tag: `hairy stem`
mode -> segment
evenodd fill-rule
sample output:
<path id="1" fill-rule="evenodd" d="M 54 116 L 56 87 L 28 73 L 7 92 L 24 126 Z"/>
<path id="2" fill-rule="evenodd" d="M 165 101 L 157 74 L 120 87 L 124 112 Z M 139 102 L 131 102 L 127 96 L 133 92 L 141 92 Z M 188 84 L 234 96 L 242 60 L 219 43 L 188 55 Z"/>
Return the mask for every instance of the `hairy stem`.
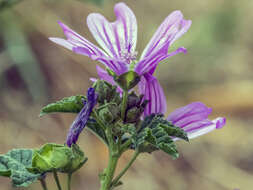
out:
<path id="1" fill-rule="evenodd" d="M 119 144 L 114 141 L 114 138 L 112 134 L 112 129 L 109 127 L 105 130 L 109 145 L 109 160 L 107 168 L 104 171 L 100 177 L 101 183 L 101 185 L 100 190 L 110 190 L 111 184 L 112 184 L 112 180 L 114 176 L 115 171 L 117 166 L 118 160 L 120 156 L 119 148 Z"/>
<path id="2" fill-rule="evenodd" d="M 57 186 L 58 190 L 62 190 L 58 176 L 57 172 L 55 171 L 53 171 L 54 178 Z"/>
<path id="3" fill-rule="evenodd" d="M 43 179 L 39 179 L 40 182 L 43 189 L 44 190 L 48 190 L 46 183 L 45 178 L 41 178 Z"/>
<path id="4" fill-rule="evenodd" d="M 138 150 L 136 150 L 131 159 L 125 167 L 119 174 L 112 182 L 112 186 L 117 184 L 122 176 L 126 173 L 126 172 L 131 166 L 134 162 L 140 153 Z"/>
<path id="5" fill-rule="evenodd" d="M 123 92 L 122 102 L 121 111 L 121 117 L 123 121 L 125 118 L 126 109 L 127 105 L 128 92 L 129 91 L 125 90 Z"/>
<path id="6" fill-rule="evenodd" d="M 72 173 L 68 173 L 68 177 L 67 184 L 68 190 L 71 190 L 71 185 Z"/>

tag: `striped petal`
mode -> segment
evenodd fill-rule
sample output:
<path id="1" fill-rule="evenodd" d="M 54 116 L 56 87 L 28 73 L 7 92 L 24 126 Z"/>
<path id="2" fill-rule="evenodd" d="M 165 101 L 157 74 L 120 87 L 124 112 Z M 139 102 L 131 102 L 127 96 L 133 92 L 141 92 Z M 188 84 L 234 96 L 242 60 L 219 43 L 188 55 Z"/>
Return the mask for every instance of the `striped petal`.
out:
<path id="1" fill-rule="evenodd" d="M 117 74 L 121 74 L 127 71 L 127 66 L 122 61 L 108 57 L 108 55 L 102 50 L 81 36 L 64 24 L 60 22 L 58 22 L 59 24 L 62 28 L 67 40 L 59 38 L 49 38 L 49 39 L 57 44 L 62 46 L 78 54 L 82 54 L 83 55 L 88 56 L 94 60 L 96 60 L 102 63 L 107 67 L 112 70 Z"/>
<path id="2" fill-rule="evenodd" d="M 165 19 L 159 27 L 144 50 L 142 54 L 141 59 L 155 52 L 162 48 L 166 45 L 167 48 L 177 39 L 183 35 L 190 27 L 191 25 L 191 21 L 189 20 L 184 20 L 183 18 L 183 14 L 179 11 L 174 11 Z"/>
<path id="3" fill-rule="evenodd" d="M 67 48 L 71 50 L 75 47 L 79 47 L 84 49 L 83 54 L 87 56 L 93 55 L 102 56 L 106 56 L 106 53 L 102 50 L 93 44 L 83 37 L 77 33 L 61 22 L 59 21 L 58 23 L 61 27 L 67 39 L 67 40 L 59 38 L 52 38 L 54 37 L 48 38 L 52 41 Z"/>
<path id="4" fill-rule="evenodd" d="M 176 51 L 169 53 L 168 52 L 168 48 L 167 47 L 160 49 L 158 52 L 154 53 L 149 56 L 148 56 L 143 59 L 138 63 L 136 64 L 135 71 L 136 72 L 140 75 L 144 74 L 145 73 L 153 74 L 157 66 L 161 61 L 173 56 L 179 53 L 187 53 L 187 50 L 183 47 L 178 48 Z"/>
<path id="5" fill-rule="evenodd" d="M 226 119 L 221 117 L 214 120 L 209 120 L 208 117 L 210 113 L 211 115 L 212 110 L 213 109 L 209 108 L 202 103 L 200 102 L 195 102 L 183 107 L 177 109 L 168 116 L 167 120 L 171 122 L 176 126 L 177 126 L 183 129 L 187 134 L 189 139 L 194 138 L 207 133 L 215 129 L 217 129 L 221 128 L 225 125 L 226 121 Z M 177 140 L 179 139 L 174 139 Z"/>
<path id="6" fill-rule="evenodd" d="M 115 5 L 114 9 L 116 16 L 116 21 L 111 23 L 103 16 L 101 14 L 95 13 L 90 14 L 87 19 L 87 24 L 91 32 L 96 40 L 100 45 L 108 54 L 109 56 L 117 58 L 122 58 L 122 53 L 133 53 L 135 50 L 137 38 L 137 22 L 134 14 L 128 6 L 124 3 L 119 3 Z"/>
<path id="7" fill-rule="evenodd" d="M 148 72 L 151 74 L 153 73 L 156 67 L 161 61 L 177 54 L 178 53 L 182 52 L 186 53 L 186 49 L 182 47 L 177 49 L 176 51 L 169 53 L 168 54 L 168 50 L 171 45 L 174 41 L 180 37 L 188 30 L 191 25 L 191 21 L 189 20 L 184 20 L 183 17 L 182 13 L 179 11 L 175 11 L 169 15 L 163 22 L 155 33 L 143 52 L 140 59 L 140 62 L 136 64 L 135 70 L 137 73 L 142 74 Z"/>
<path id="8" fill-rule="evenodd" d="M 158 81 L 155 77 L 149 74 L 145 74 L 141 79 L 140 83 L 139 84 L 139 93 L 144 95 L 144 100 L 149 100 L 149 102 L 146 107 L 144 111 L 144 116 L 151 115 L 149 114 L 156 113 L 160 113 L 164 114 L 166 111 L 167 106 L 166 105 L 166 99 L 163 90 Z"/>

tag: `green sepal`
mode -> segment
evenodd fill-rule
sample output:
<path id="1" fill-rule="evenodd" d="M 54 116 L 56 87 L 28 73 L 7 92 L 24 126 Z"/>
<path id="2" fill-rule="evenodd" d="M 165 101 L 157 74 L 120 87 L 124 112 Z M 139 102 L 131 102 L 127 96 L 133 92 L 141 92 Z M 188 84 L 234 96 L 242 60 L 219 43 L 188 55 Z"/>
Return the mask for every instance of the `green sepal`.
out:
<path id="1" fill-rule="evenodd" d="M 129 71 L 119 76 L 114 76 L 114 79 L 119 85 L 123 90 L 129 90 L 136 86 L 140 81 L 140 77 L 141 78 L 136 72 L 132 71 Z"/>
<path id="2" fill-rule="evenodd" d="M 74 96 L 66 97 L 61 100 L 54 103 L 48 104 L 47 106 L 43 107 L 40 113 L 40 116 L 42 116 L 46 114 L 59 112 L 72 113 L 79 113 L 81 109 L 82 109 L 84 105 L 83 104 L 83 100 L 86 100 L 86 97 L 83 95 L 78 95 Z"/>
<path id="3" fill-rule="evenodd" d="M 26 187 L 38 179 L 41 175 L 30 172 L 30 171 L 27 169 L 32 167 L 32 160 L 33 150 L 29 149 L 13 149 L 8 152 L 8 153 L 4 155 L 0 155 L 0 176 L 9 177 L 12 181 L 13 185 L 17 187 Z"/>

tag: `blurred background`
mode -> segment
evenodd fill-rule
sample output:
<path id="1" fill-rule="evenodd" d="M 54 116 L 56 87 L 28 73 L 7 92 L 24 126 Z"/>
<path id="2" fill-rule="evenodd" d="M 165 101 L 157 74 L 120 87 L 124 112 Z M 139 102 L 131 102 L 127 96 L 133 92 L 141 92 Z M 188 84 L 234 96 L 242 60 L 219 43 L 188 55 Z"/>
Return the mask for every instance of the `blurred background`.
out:
<path id="1" fill-rule="evenodd" d="M 166 93 L 168 106 L 168 113 L 193 101 L 200 101 L 213 108 L 212 118 L 223 116 L 227 118 L 227 125 L 222 129 L 193 140 L 189 143 L 177 142 L 180 153 L 180 158 L 174 161 L 163 152 L 156 152 L 150 155 L 141 155 L 123 179 L 126 185 L 118 188 L 124 190 L 128 189 L 137 190 L 141 189 L 150 190 L 229 190 L 240 189 L 249 190 L 253 184 L 253 140 L 252 136 L 253 110 L 253 37 L 252 12 L 253 0 L 214 0 L 210 1 L 196 0 L 187 1 L 183 0 L 127 0 L 126 2 L 133 10 L 138 20 L 138 40 L 137 51 L 141 52 L 157 28 L 166 16 L 174 10 L 181 10 L 186 19 L 191 19 L 193 23 L 189 31 L 173 45 L 172 49 L 183 46 L 189 50 L 187 55 L 180 54 L 161 63 L 155 74 L 159 79 Z M 114 21 L 113 5 L 119 1 L 107 0 L 0 0 L 0 153 L 6 153 L 9 149 L 25 147 L 30 148 L 38 147 L 47 142 L 64 143 L 68 128 L 75 116 L 71 114 L 60 114 L 38 117 L 41 107 L 66 96 L 84 94 L 90 84 L 89 77 L 96 77 L 95 62 L 84 56 L 75 54 L 49 41 L 48 37 L 64 37 L 61 29 L 56 22 L 60 20 L 91 41 L 95 43 L 86 25 L 86 18 L 89 13 L 96 12 L 103 13 L 109 20 Z M 94 190 L 99 188 L 98 174 L 107 164 L 107 154 L 105 146 L 86 130 L 81 136 L 79 143 L 89 158 L 87 164 L 75 174 L 73 182 L 73 189 Z M 8 179 L 0 177 L 0 190 L 9 190 L 13 189 Z M 130 151 L 125 154 L 120 162 L 119 168 L 122 168 L 131 155 Z M 48 182 L 49 189 L 56 189 L 54 182 L 50 176 Z M 27 188 L 31 190 L 41 189 L 39 183 L 36 183 Z M 64 185 L 64 176 L 60 176 Z"/>

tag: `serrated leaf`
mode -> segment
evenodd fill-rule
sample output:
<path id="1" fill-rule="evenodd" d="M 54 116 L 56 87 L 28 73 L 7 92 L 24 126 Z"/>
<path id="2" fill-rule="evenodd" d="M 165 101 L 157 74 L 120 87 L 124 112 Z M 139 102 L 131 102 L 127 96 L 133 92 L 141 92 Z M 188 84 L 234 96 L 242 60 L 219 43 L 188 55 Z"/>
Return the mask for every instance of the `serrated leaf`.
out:
<path id="1" fill-rule="evenodd" d="M 141 126 L 141 129 L 148 127 L 152 129 L 155 128 L 156 128 L 159 126 L 163 128 L 167 133 L 169 136 L 173 137 L 177 137 L 183 139 L 187 141 L 189 141 L 188 136 L 187 138 L 187 133 L 182 129 L 181 128 L 174 125 L 165 119 L 164 119 L 163 115 L 159 114 L 151 114 L 151 115 L 146 117 L 143 122 Z"/>
<path id="2" fill-rule="evenodd" d="M 173 125 L 169 123 L 167 124 L 159 124 L 159 127 L 161 127 L 166 131 L 169 136 L 176 137 L 183 139 L 187 141 L 189 141 L 188 136 L 187 138 L 187 133 L 182 129 Z"/>
<path id="3" fill-rule="evenodd" d="M 61 100 L 54 103 L 48 104 L 47 106 L 43 107 L 40 113 L 40 116 L 42 116 L 46 114 L 59 112 L 70 113 L 79 113 L 83 106 L 83 99 L 86 100 L 86 97 L 82 95 L 78 95 L 76 96 L 66 97 Z"/>
<path id="4" fill-rule="evenodd" d="M 179 155 L 173 140 L 172 141 L 172 136 L 183 138 L 188 141 L 188 139 L 183 130 L 179 128 L 174 126 L 164 119 L 162 115 L 158 115 L 152 114 L 144 119 L 135 141 L 135 148 L 137 148 L 142 152 L 147 152 L 151 153 L 152 152 L 159 149 L 165 152 L 173 157 L 173 159 L 177 159 Z"/>
<path id="5" fill-rule="evenodd" d="M 163 142 L 158 145 L 160 147 L 158 148 L 162 150 L 173 157 L 173 159 L 175 159 L 179 157 L 179 154 L 175 146 L 174 147 L 174 143 L 165 143 Z"/>
<path id="6" fill-rule="evenodd" d="M 29 149 L 15 149 L 8 152 L 8 153 L 4 155 L 0 155 L 0 174 L 1 176 L 10 177 L 12 180 L 13 185 L 17 187 L 26 187 L 32 183 L 37 180 L 40 175 L 41 174 L 35 174 L 30 172 L 27 168 L 31 168 L 32 166 L 32 160 L 33 150 Z"/>

